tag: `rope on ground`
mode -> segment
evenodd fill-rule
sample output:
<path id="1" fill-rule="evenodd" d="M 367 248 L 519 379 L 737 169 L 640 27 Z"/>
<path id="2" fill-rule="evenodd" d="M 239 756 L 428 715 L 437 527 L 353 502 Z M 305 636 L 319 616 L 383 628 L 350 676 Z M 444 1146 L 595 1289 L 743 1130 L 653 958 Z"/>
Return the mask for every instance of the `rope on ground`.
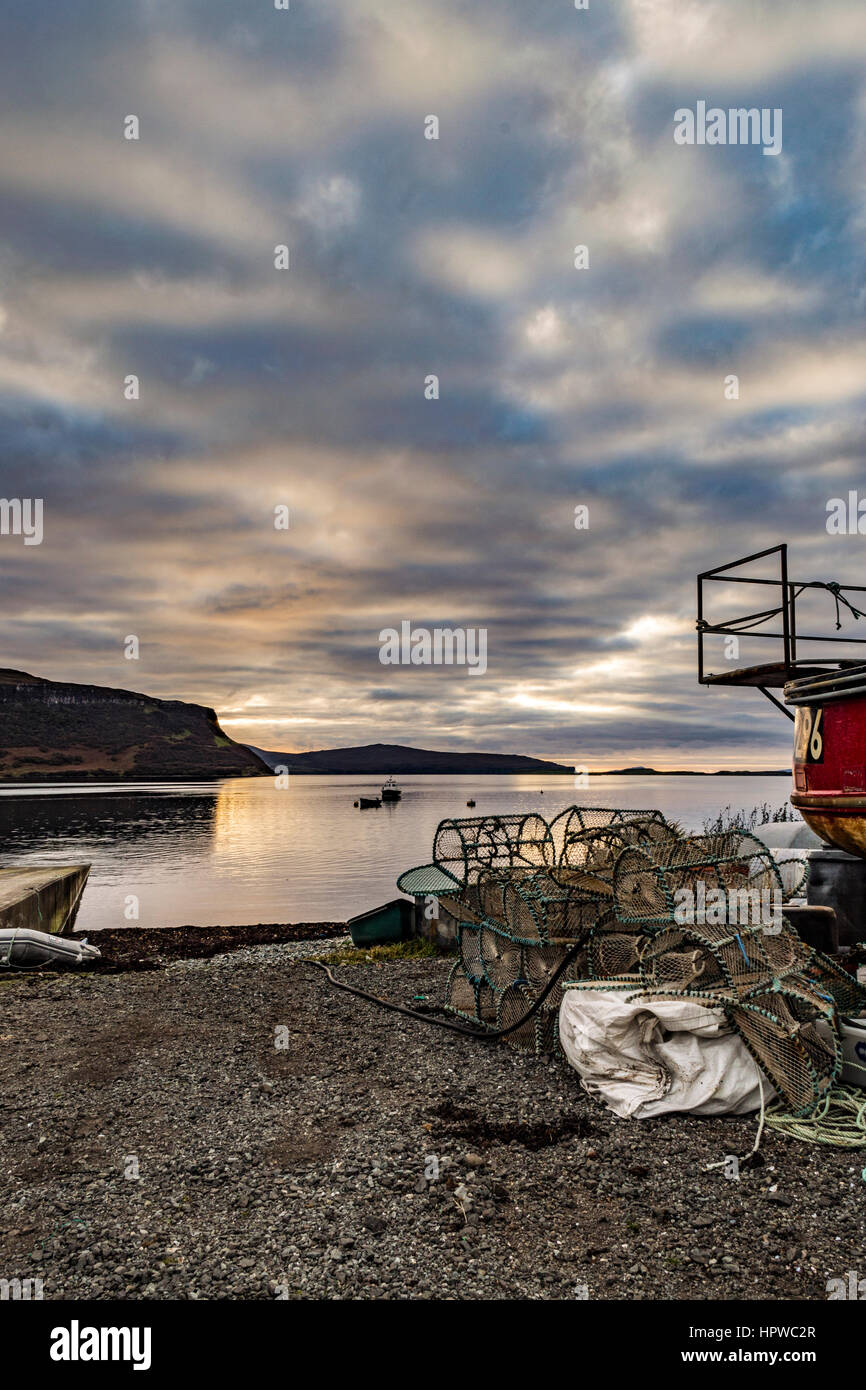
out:
<path id="1" fill-rule="evenodd" d="M 767 1115 L 764 1089 L 761 1073 L 758 1071 L 758 1079 L 761 1101 L 759 1122 L 755 1141 L 752 1148 L 743 1161 L 746 1164 L 750 1162 L 759 1149 Z M 726 1158 L 722 1160 L 705 1166 L 704 1171 L 710 1171 L 727 1166 L 730 1159 Z"/>
<path id="2" fill-rule="evenodd" d="M 766 1113 L 766 1125 L 781 1134 L 801 1141 L 851 1149 L 866 1148 L 866 1092 L 858 1088 L 846 1086 L 837 1086 L 828 1091 L 812 1115 L 806 1118 L 786 1114 L 780 1103 L 771 1107 Z"/>

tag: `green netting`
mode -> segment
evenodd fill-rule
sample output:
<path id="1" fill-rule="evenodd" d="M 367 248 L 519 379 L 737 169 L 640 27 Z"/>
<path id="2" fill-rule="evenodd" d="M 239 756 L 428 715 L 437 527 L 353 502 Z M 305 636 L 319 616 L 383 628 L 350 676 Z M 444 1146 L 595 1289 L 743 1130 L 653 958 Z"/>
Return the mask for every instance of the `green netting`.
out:
<path id="1" fill-rule="evenodd" d="M 784 900 L 781 875 L 771 852 L 753 835 L 737 831 L 714 835 L 704 835 L 627 849 L 618 857 L 613 877 L 613 902 L 619 920 L 648 926 L 681 919 L 690 908 L 706 913 L 722 906 L 722 896 L 752 916 L 762 913 L 762 923 Z"/>
<path id="2" fill-rule="evenodd" d="M 551 1009 L 541 1009 L 506 1036 L 505 1042 L 514 1049 L 532 1052 L 537 1055 L 559 1052 L 558 1007 Z M 523 1019 L 530 1008 L 535 996 L 534 991 L 525 984 L 518 982 L 499 995 L 496 1020 L 498 1028 L 507 1028 Z"/>
<path id="3" fill-rule="evenodd" d="M 552 866 L 554 862 L 554 844 L 548 825 L 540 815 L 531 813 L 522 815 L 489 816 L 441 821 L 435 835 L 433 853 L 434 862 L 466 887 L 474 885 L 483 870 L 495 868 L 517 870 Z"/>
<path id="4" fill-rule="evenodd" d="M 549 825 L 537 814 L 467 818 L 443 821 L 435 832 L 433 863 L 449 875 L 448 905 L 458 923 L 458 962 L 447 984 L 446 1007 L 453 1012 L 489 1025 L 493 1017 L 500 1027 L 518 1021 L 549 984 L 570 951 L 591 939 L 602 922 L 611 922 L 612 881 L 616 860 L 626 846 L 657 846 L 680 836 L 657 811 L 570 807 Z M 510 1039 L 512 1046 L 548 1051 L 558 1046 L 557 1014 L 563 991 L 558 983 L 544 999 L 540 1012 Z M 572 965 L 576 974 L 586 974 L 590 967 L 586 954 L 580 952 Z"/>
<path id="5" fill-rule="evenodd" d="M 657 811 L 573 807 L 548 824 L 537 813 L 442 821 L 435 835 L 433 860 L 454 881 L 447 902 L 458 923 L 458 957 L 446 989 L 446 1009 L 489 1028 L 504 1028 L 522 1019 L 574 946 L 581 947 L 565 982 L 560 979 L 537 1012 L 506 1039 L 511 1046 L 548 1053 L 558 1047 L 557 1013 L 564 989 L 604 983 L 604 988 L 627 989 L 643 1000 L 691 997 L 723 1011 L 787 1106 L 796 1116 L 807 1116 L 825 1101 L 842 1066 L 837 1019 L 866 1008 L 866 991 L 834 962 L 806 945 L 783 915 L 783 899 L 801 886 L 799 869 L 784 882 L 775 858 L 756 836 L 741 831 L 686 837 Z"/>

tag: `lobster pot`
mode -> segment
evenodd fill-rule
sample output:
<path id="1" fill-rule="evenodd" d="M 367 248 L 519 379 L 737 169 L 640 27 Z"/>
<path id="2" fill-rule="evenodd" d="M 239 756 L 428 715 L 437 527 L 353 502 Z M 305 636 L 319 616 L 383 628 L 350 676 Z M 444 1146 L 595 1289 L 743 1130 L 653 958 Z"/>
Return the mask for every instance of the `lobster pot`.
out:
<path id="1" fill-rule="evenodd" d="M 450 874 L 465 887 L 476 883 L 481 872 L 490 869 L 520 869 L 529 870 L 554 864 L 554 849 L 549 827 L 542 817 L 534 813 L 446 820 L 438 826 L 434 840 L 433 858 L 435 863 Z"/>
<path id="2" fill-rule="evenodd" d="M 436 832 L 435 865 L 409 872 L 438 887 L 458 923 L 458 957 L 446 986 L 446 1009 L 487 1030 L 514 1028 L 504 1039 L 511 1045 L 540 1055 L 558 1049 L 558 1016 L 565 989 L 579 987 L 581 980 L 604 981 L 604 990 L 628 990 L 637 999 L 695 999 L 723 1012 L 790 1109 L 806 1116 L 827 1093 L 842 1063 L 836 1020 L 866 1010 L 866 991 L 832 961 L 804 944 L 782 914 L 782 884 L 776 860 L 754 835 L 738 831 L 685 838 L 658 813 L 570 807 L 549 826 L 535 814 L 443 821 Z M 557 976 L 566 961 L 569 980 Z"/>
<path id="3" fill-rule="evenodd" d="M 569 947 L 557 944 L 545 944 L 537 946 L 524 946 L 522 954 L 522 976 L 536 996 L 544 989 L 565 960 Z"/>
<path id="4" fill-rule="evenodd" d="M 505 909 L 512 933 L 526 941 L 568 938 L 576 942 L 584 939 L 608 904 L 611 896 L 610 885 L 595 875 L 582 871 L 568 871 L 562 876 L 558 870 L 537 872 L 530 877 L 511 883 L 505 893 Z"/>
<path id="5" fill-rule="evenodd" d="M 509 869 L 498 871 L 485 868 L 479 872 L 474 888 L 474 901 L 482 917 L 502 924 L 507 923 L 506 892 L 511 882 L 511 873 Z"/>
<path id="6" fill-rule="evenodd" d="M 534 1001 L 534 994 L 521 984 L 514 984 L 500 994 L 498 1001 L 497 1026 L 500 1029 L 513 1027 L 528 1011 Z M 507 1035 L 505 1039 L 509 1046 L 524 1050 L 535 1051 L 535 1029 L 533 1017 Z"/>
<path id="7" fill-rule="evenodd" d="M 534 885 L 536 872 L 523 867 L 518 869 L 483 870 L 479 876 L 478 883 L 479 900 L 484 903 L 486 920 L 505 935 L 517 940 L 540 940 L 542 936 L 543 908 L 539 891 Z"/>
<path id="8" fill-rule="evenodd" d="M 761 945 L 769 967 L 774 976 L 781 976 L 793 970 L 804 969 L 817 954 L 800 937 L 787 921 L 783 920 L 781 931 L 765 931 L 762 936 Z"/>
<path id="9" fill-rule="evenodd" d="M 548 915 L 548 936 L 562 940 L 585 941 L 607 910 L 606 904 L 609 900 L 595 896 L 587 897 L 581 893 L 569 894 L 556 913 Z"/>
<path id="10" fill-rule="evenodd" d="M 640 945 L 646 939 L 633 933 L 606 930 L 595 932 L 591 935 L 587 948 L 587 974 L 590 979 L 605 980 L 621 976 L 634 974 L 638 971 Z"/>
<path id="11" fill-rule="evenodd" d="M 675 908 L 672 900 L 666 891 L 664 877 L 648 853 L 643 850 L 629 849 L 624 851 L 615 868 L 613 876 L 613 898 L 614 910 L 619 921 L 624 924 L 661 924 L 673 919 Z"/>
<path id="12" fill-rule="evenodd" d="M 668 824 L 659 811 L 629 811 L 571 807 L 551 822 L 551 834 L 554 840 L 557 870 L 610 870 L 618 854 L 627 846 L 641 846 L 680 837 L 680 832 Z"/>
<path id="13" fill-rule="evenodd" d="M 559 1008 L 561 1004 L 564 992 L 564 982 L 560 978 L 540 1006 L 540 1013 L 545 1014 L 558 1014 Z M 576 973 L 582 976 L 584 972 L 581 970 Z"/>
<path id="14" fill-rule="evenodd" d="M 492 987 L 487 981 L 483 980 L 477 983 L 476 994 L 476 1018 L 478 1022 L 490 1029 L 495 1028 L 496 1023 L 499 992 Z"/>
<path id="15" fill-rule="evenodd" d="M 602 876 L 608 881 L 615 864 L 623 850 L 632 847 L 648 847 L 658 842 L 644 833 L 645 824 L 657 826 L 655 821 L 647 822 L 636 820 L 623 824 L 617 824 L 585 831 L 572 837 L 559 867 L 569 866 L 577 869 L 582 868 Z"/>
<path id="16" fill-rule="evenodd" d="M 536 1055 L 546 1055 L 563 1056 L 559 1035 L 559 1008 L 560 998 L 555 1009 L 548 1009 L 544 1005 L 537 1014 L 536 1037 Z"/>
<path id="17" fill-rule="evenodd" d="M 479 935 L 479 945 L 484 977 L 489 986 L 498 991 L 503 990 L 521 978 L 522 972 L 521 948 L 508 937 L 487 925 L 483 925 Z"/>
<path id="18" fill-rule="evenodd" d="M 730 1019 L 757 1062 L 783 1097 L 794 1114 L 808 1115 L 814 1110 L 830 1089 L 842 1068 L 841 1044 L 833 1026 L 835 1011 L 830 1004 L 818 1010 L 790 991 L 774 991 L 742 1002 L 730 1011 Z M 831 1025 L 827 1030 L 816 1026 L 820 1019 Z"/>
<path id="19" fill-rule="evenodd" d="M 477 998 L 476 983 L 466 977 L 459 960 L 453 966 L 449 974 L 445 991 L 445 1009 L 471 1021 L 475 1021 L 477 1016 Z"/>
<path id="20" fill-rule="evenodd" d="M 724 973 L 708 947 L 681 928 L 663 929 L 651 937 L 644 937 L 640 955 L 640 974 L 645 987 L 664 991 L 704 989 L 708 987 L 725 987 L 727 983 Z"/>
<path id="21" fill-rule="evenodd" d="M 614 825 L 624 825 L 632 821 L 657 821 L 664 826 L 665 822 L 662 813 L 654 809 L 637 809 L 586 807 L 574 805 L 559 813 L 550 823 L 551 833 L 557 853 L 557 862 L 572 836 Z"/>
<path id="22" fill-rule="evenodd" d="M 581 882 L 581 875 L 596 877 L 604 884 L 609 884 L 613 866 L 620 853 L 633 841 L 623 833 L 624 827 L 612 826 L 605 828 L 574 832 L 567 837 L 556 866 L 556 877 L 559 882 L 571 884 Z"/>
<path id="23" fill-rule="evenodd" d="M 866 989 L 851 975 L 821 952 L 813 951 L 805 974 L 823 998 L 827 996 L 833 999 L 839 1015 L 844 1018 L 860 1016 L 866 1009 Z"/>
<path id="24" fill-rule="evenodd" d="M 468 977 L 474 979 L 481 979 L 484 975 L 484 964 L 481 949 L 481 927 L 466 923 L 461 923 L 458 930 L 458 947 L 459 963 L 464 974 Z"/>
<path id="25" fill-rule="evenodd" d="M 512 1048 L 538 1055 L 550 1054 L 559 1051 L 558 1032 L 558 1010 L 539 1009 L 532 1016 L 503 1039 Z M 510 987 L 498 997 L 497 1028 L 508 1027 L 524 1017 L 534 1002 L 536 992 L 519 983 Z"/>
<path id="26" fill-rule="evenodd" d="M 438 894 L 438 901 L 441 909 L 448 913 L 450 917 L 458 923 L 468 923 L 477 925 L 481 922 L 482 915 L 472 901 L 474 890 L 470 889 L 467 893 L 458 898 L 454 895 Z"/>
<path id="27" fill-rule="evenodd" d="M 534 895 L 536 917 L 540 935 L 547 939 L 568 937 L 573 940 L 581 940 L 596 923 L 601 913 L 607 909 L 611 894 L 610 885 L 594 874 L 582 871 L 567 871 L 563 876 L 557 869 L 549 875 L 538 875 L 524 886 L 523 892 Z"/>
<path id="28" fill-rule="evenodd" d="M 529 943 L 541 942 L 547 938 L 567 911 L 567 896 L 546 871 L 538 871 L 519 879 L 513 879 L 505 885 L 503 895 L 504 920 L 507 924 L 507 929 L 514 939 Z"/>
<path id="29" fill-rule="evenodd" d="M 686 838 L 682 830 L 669 822 L 658 812 L 650 817 L 643 818 L 636 822 L 636 828 L 639 832 L 635 839 L 635 844 L 648 849 L 650 853 L 655 854 L 661 851 L 661 847 L 676 842 L 681 842 Z"/>
<path id="30" fill-rule="evenodd" d="M 785 901 L 805 894 L 809 882 L 811 869 L 811 859 L 808 851 L 794 848 L 773 848 L 772 854 L 780 873 Z"/>
<path id="31" fill-rule="evenodd" d="M 641 974 L 647 988 L 703 990 L 717 987 L 734 999 L 746 998 L 753 993 L 773 986 L 774 981 L 786 981 L 804 968 L 813 953 L 786 922 L 777 926 L 743 925 L 721 922 L 699 926 L 663 926 L 646 939 L 641 951 Z"/>
<path id="32" fill-rule="evenodd" d="M 685 840 L 663 842 L 649 847 L 626 849 L 618 859 L 613 875 L 613 898 L 616 914 L 622 922 L 656 925 L 674 921 L 699 924 L 721 911 L 728 915 L 743 902 L 760 916 L 782 905 L 782 882 L 777 864 L 769 850 L 750 833 L 730 832 L 718 835 L 695 836 Z"/>
<path id="33" fill-rule="evenodd" d="M 770 964 L 765 943 L 772 940 L 761 927 L 753 928 L 721 926 L 715 929 L 706 927 L 700 935 L 711 951 L 728 984 L 734 989 L 739 997 L 744 997 L 765 984 L 771 984 L 775 978 L 785 978 L 786 970 L 778 971 Z M 776 948 L 779 956 L 792 953 L 785 951 L 785 943 Z M 808 958 L 808 947 L 802 959 Z M 790 944 L 793 952 L 793 937 Z"/>
<path id="34" fill-rule="evenodd" d="M 554 871 L 554 878 L 571 894 L 580 893 L 585 896 L 592 896 L 609 906 L 612 899 L 614 870 L 624 852 L 631 848 L 645 848 L 651 854 L 661 842 L 656 835 L 648 837 L 643 834 L 643 822 L 633 822 L 626 826 L 612 826 L 605 829 L 591 831 L 572 837 L 566 853 Z M 657 833 L 659 829 L 657 822 L 648 822 Z"/>
<path id="35" fill-rule="evenodd" d="M 484 981 L 470 979 L 463 973 L 458 960 L 452 968 L 447 981 L 444 1006 L 446 1010 L 474 1024 L 478 1024 L 489 1029 L 495 1027 L 497 994 Z"/>

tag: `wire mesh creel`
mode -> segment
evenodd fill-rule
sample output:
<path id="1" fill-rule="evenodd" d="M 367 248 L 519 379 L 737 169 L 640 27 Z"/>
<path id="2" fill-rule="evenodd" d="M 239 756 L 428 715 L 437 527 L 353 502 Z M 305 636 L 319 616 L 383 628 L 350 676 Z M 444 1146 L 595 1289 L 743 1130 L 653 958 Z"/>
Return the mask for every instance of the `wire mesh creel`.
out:
<path id="1" fill-rule="evenodd" d="M 780 871 L 771 852 L 752 834 L 737 831 L 661 841 L 654 845 L 628 848 L 618 857 L 613 876 L 613 902 L 617 917 L 624 923 L 638 924 L 647 929 L 677 920 L 679 911 L 688 904 L 688 894 L 695 901 L 701 895 L 705 905 L 709 894 L 714 902 L 721 896 L 728 901 L 741 902 L 743 893 L 752 901 L 782 904 L 783 888 Z M 761 897 L 765 894 L 777 895 L 766 900 Z"/>
<path id="2" fill-rule="evenodd" d="M 459 956 L 446 989 L 446 1008 L 484 1026 L 508 1026 L 521 1017 L 545 989 L 570 952 L 583 946 L 600 922 L 610 916 L 613 870 L 617 857 L 626 846 L 653 844 L 677 834 L 658 812 L 570 807 L 550 824 L 537 814 L 452 819 L 440 823 L 434 839 L 433 860 L 455 883 L 450 903 L 457 906 Z M 511 1046 L 547 1051 L 558 1049 L 557 1014 L 563 991 L 558 983 L 545 999 L 538 1015 L 507 1038 Z M 578 973 L 586 973 L 586 959 L 580 954 L 573 966 Z"/>
<path id="3" fill-rule="evenodd" d="M 657 812 L 570 807 L 549 824 L 536 814 L 443 821 L 436 833 L 433 859 L 456 879 L 452 897 L 463 914 L 458 922 L 458 958 L 447 983 L 446 1008 L 489 1029 L 509 1026 L 523 1017 L 572 947 L 582 948 L 575 961 L 571 981 L 604 980 L 606 988 L 626 988 L 645 999 L 691 997 L 723 1010 L 753 1056 L 794 1110 L 805 1116 L 821 1102 L 839 1071 L 841 1054 L 835 1022 L 838 1013 L 864 1007 L 866 993 L 830 960 L 807 947 L 776 910 L 782 898 L 782 880 L 774 857 L 756 836 L 740 831 L 687 837 Z M 557 1049 L 556 1020 L 564 986 L 560 981 L 534 1016 L 505 1040 L 535 1052 Z M 747 910 L 746 920 L 730 921 L 730 906 Z M 681 921 L 684 893 L 693 910 Z M 724 906 L 716 921 L 712 910 L 717 901 Z"/>

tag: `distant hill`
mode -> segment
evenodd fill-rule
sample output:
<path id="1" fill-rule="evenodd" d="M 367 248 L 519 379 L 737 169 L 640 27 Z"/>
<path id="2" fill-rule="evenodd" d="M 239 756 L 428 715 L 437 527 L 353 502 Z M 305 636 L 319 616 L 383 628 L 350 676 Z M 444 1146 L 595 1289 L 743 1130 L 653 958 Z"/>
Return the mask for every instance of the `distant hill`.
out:
<path id="1" fill-rule="evenodd" d="M 291 771 L 302 773 L 401 775 L 507 774 L 528 773 L 551 775 L 574 775 L 574 768 L 521 755 L 429 751 L 395 744 L 377 743 L 363 746 L 304 753 L 272 752 L 254 748 L 250 749 L 271 768 L 284 765 Z"/>
<path id="2" fill-rule="evenodd" d="M 17 670 L 0 669 L 0 783 L 15 782 L 201 780 L 266 774 L 270 769 L 248 748 L 231 740 L 222 730 L 213 709 L 180 701 L 167 701 L 122 689 L 49 681 Z"/>
<path id="3" fill-rule="evenodd" d="M 273 752 L 249 745 L 250 749 L 272 769 L 280 765 L 296 773 L 344 775 L 410 775 L 507 774 L 533 773 L 548 775 L 574 775 L 575 768 L 522 755 L 429 751 L 396 744 L 375 743 L 356 747 L 323 750 L 305 753 Z M 640 766 L 590 771 L 589 776 L 650 776 L 683 775 L 706 776 L 749 776 L 790 775 L 790 769 L 753 771 L 741 770 L 707 772 L 684 769 L 673 772 Z"/>

